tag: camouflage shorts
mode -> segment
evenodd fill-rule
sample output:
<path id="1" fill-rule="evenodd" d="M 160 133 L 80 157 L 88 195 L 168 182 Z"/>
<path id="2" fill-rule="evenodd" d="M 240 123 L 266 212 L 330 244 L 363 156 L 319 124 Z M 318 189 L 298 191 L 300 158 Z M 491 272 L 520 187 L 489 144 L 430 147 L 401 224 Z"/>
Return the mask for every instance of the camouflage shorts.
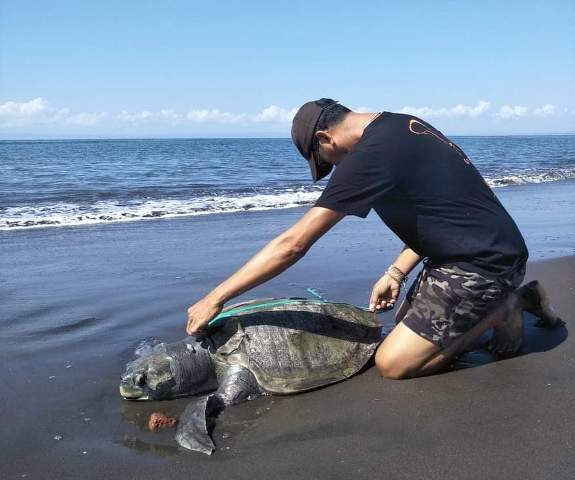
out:
<path id="1" fill-rule="evenodd" d="M 446 348 L 453 340 L 469 330 L 486 316 L 490 310 L 521 284 L 525 273 L 524 265 L 507 278 L 497 279 L 488 278 L 478 273 L 465 270 L 453 265 L 434 267 L 426 264 L 412 285 L 400 310 L 406 313 L 400 320 L 413 331 L 442 348 Z"/>

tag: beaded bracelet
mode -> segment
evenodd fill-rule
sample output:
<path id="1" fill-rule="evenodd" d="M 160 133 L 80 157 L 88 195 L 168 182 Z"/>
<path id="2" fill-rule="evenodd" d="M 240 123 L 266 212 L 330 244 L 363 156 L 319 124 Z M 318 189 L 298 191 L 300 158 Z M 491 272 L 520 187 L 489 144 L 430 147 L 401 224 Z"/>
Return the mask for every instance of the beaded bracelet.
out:
<path id="1" fill-rule="evenodd" d="M 391 265 L 385 272 L 388 276 L 394 280 L 399 283 L 400 288 L 403 288 L 407 282 L 408 276 L 400 270 L 400 269 L 393 265 Z"/>

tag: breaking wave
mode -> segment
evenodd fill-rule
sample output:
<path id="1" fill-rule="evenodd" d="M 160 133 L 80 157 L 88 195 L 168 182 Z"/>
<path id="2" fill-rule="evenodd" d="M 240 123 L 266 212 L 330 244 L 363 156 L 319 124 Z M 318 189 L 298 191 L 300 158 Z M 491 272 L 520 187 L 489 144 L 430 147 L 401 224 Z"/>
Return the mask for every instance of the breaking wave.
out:
<path id="1" fill-rule="evenodd" d="M 215 195 L 206 195 L 195 198 L 147 199 L 113 199 L 87 203 L 55 202 L 50 204 L 24 205 L 0 208 L 0 231 L 47 227 L 89 225 L 105 223 L 138 221 L 150 219 L 205 215 L 236 212 L 281 209 L 310 205 L 319 197 L 322 187 L 301 187 L 272 190 L 263 190 L 259 193 L 230 191 Z M 575 168 L 523 172 L 512 175 L 496 175 L 486 178 L 487 183 L 493 188 L 558 181 L 575 178 Z"/>
<path id="2" fill-rule="evenodd" d="M 515 185 L 536 184 L 570 179 L 575 178 L 575 168 L 568 168 L 564 169 L 552 169 L 545 171 L 526 171 L 510 175 L 496 176 L 492 178 L 486 177 L 487 184 L 493 187 L 501 187 Z"/>
<path id="3" fill-rule="evenodd" d="M 312 204 L 319 196 L 321 189 L 317 188 L 306 189 L 302 188 L 273 193 L 247 194 L 238 196 L 226 195 L 205 196 L 194 199 L 163 199 L 123 202 L 113 201 L 101 201 L 86 205 L 60 202 L 51 205 L 10 207 L 0 210 L 0 230 L 8 230 L 37 227 L 88 225 L 111 222 L 124 222 L 160 218 L 168 218 L 182 216 L 191 216 L 238 212 L 289 208 Z"/>

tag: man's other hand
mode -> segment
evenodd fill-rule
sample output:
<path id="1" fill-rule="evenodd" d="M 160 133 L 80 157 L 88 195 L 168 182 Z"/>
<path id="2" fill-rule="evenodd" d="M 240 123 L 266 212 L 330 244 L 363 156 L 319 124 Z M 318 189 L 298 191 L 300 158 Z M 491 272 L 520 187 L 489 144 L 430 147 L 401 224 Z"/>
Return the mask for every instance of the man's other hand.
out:
<path id="1" fill-rule="evenodd" d="M 370 311 L 374 311 L 384 309 L 392 309 L 399 295 L 400 289 L 400 284 L 389 276 L 386 274 L 379 279 L 373 287 L 370 299 L 369 306 Z"/>
<path id="2" fill-rule="evenodd" d="M 213 300 L 208 296 L 205 297 L 187 309 L 188 317 L 186 331 L 188 335 L 200 336 L 206 334 L 208 322 L 218 315 L 222 311 L 223 305 Z"/>

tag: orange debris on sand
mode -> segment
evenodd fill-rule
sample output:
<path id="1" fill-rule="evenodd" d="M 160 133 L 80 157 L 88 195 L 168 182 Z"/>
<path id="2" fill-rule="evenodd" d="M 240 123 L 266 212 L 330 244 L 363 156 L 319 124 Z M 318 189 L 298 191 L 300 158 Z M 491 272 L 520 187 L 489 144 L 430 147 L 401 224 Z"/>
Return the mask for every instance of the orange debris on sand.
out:
<path id="1" fill-rule="evenodd" d="M 173 428 L 177 425 L 177 420 L 162 413 L 158 412 L 153 412 L 150 416 L 148 423 L 148 429 L 151 431 L 157 431 L 161 429 L 166 429 Z"/>

